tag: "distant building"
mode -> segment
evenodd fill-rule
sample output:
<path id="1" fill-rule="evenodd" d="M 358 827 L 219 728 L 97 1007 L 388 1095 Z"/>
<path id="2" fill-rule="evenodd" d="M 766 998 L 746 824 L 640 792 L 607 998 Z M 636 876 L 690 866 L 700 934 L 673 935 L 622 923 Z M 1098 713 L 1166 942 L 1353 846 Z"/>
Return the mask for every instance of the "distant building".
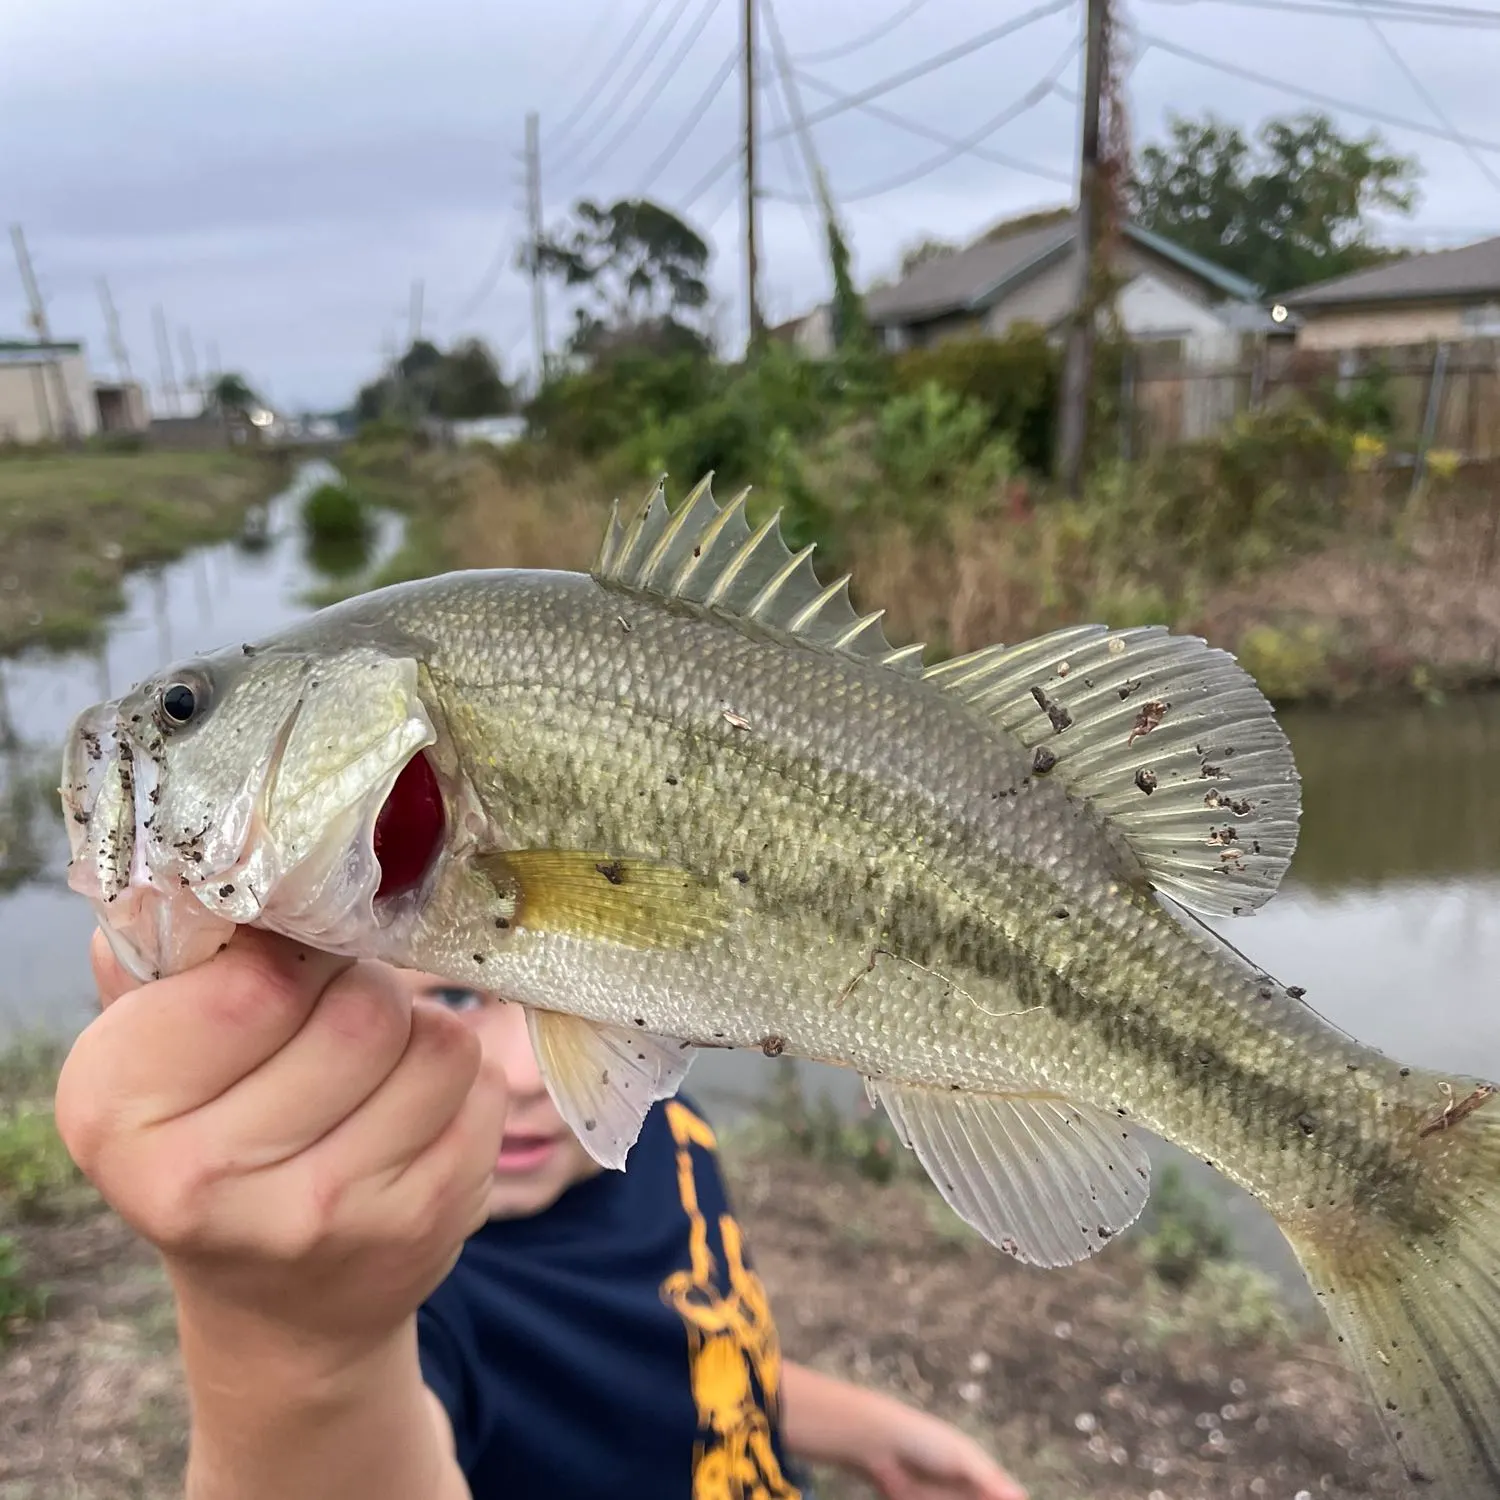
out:
<path id="1" fill-rule="evenodd" d="M 150 427 L 150 414 L 142 386 L 135 382 L 95 382 L 94 394 L 100 431 L 106 433 L 143 433 Z"/>
<path id="2" fill-rule="evenodd" d="M 1080 265 L 1077 211 L 1061 209 L 1002 223 L 959 250 L 927 259 L 896 283 L 871 291 L 865 298 L 866 317 L 889 350 L 919 347 L 954 337 L 1001 336 L 1023 324 L 1035 324 L 1060 339 L 1075 305 Z M 1135 342 L 1179 341 L 1188 358 L 1218 359 L 1238 349 L 1244 333 L 1287 334 L 1261 305 L 1259 289 L 1240 276 L 1128 221 L 1121 229 L 1114 268 L 1120 279 L 1116 303 L 1125 332 Z"/>
<path id="3" fill-rule="evenodd" d="M 99 429 L 99 414 L 84 348 L 80 342 L 0 341 L 0 442 L 26 445 L 94 435 Z"/>
<path id="4" fill-rule="evenodd" d="M 1314 349 L 1349 350 L 1500 337 L 1500 236 L 1457 248 L 1416 254 L 1389 263 L 1299 289 L 1277 299 L 1302 319 L 1297 346 Z"/>

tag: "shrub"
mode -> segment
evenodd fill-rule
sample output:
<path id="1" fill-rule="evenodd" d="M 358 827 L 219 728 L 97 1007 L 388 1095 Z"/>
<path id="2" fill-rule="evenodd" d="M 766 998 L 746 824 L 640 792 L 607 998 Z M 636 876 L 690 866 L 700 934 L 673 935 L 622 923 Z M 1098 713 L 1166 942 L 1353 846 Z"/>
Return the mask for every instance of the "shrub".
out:
<path id="1" fill-rule="evenodd" d="M 372 524 L 367 509 L 360 497 L 345 484 L 329 482 L 318 486 L 305 497 L 301 510 L 302 522 L 311 540 L 321 542 L 349 542 L 365 540 Z"/>
<path id="2" fill-rule="evenodd" d="M 15 1325 L 39 1319 L 45 1308 L 45 1294 L 28 1279 L 19 1247 L 11 1237 L 0 1234 L 0 1345 L 4 1344 Z"/>
<path id="3" fill-rule="evenodd" d="M 1170 1286 L 1183 1288 L 1199 1277 L 1210 1263 L 1226 1260 L 1232 1252 L 1232 1242 L 1226 1227 L 1216 1218 L 1208 1201 L 1188 1187 L 1179 1168 L 1171 1163 L 1159 1174 L 1151 1202 L 1153 1229 L 1140 1240 L 1141 1255 L 1160 1280 Z"/>
<path id="4" fill-rule="evenodd" d="M 947 391 L 974 401 L 987 416 L 991 435 L 1008 439 L 1021 466 L 1034 473 L 1047 473 L 1051 468 L 1061 369 L 1061 352 L 1051 346 L 1042 330 L 1028 324 L 998 339 L 979 337 L 957 339 L 901 354 L 895 360 L 894 380 L 898 390 L 910 393 L 931 381 Z"/>
<path id="5" fill-rule="evenodd" d="M 83 1179 L 56 1130 L 50 1110 L 38 1105 L 20 1105 L 0 1115 L 0 1200 L 21 1218 L 41 1218 L 61 1207 L 68 1192 L 82 1185 Z"/>

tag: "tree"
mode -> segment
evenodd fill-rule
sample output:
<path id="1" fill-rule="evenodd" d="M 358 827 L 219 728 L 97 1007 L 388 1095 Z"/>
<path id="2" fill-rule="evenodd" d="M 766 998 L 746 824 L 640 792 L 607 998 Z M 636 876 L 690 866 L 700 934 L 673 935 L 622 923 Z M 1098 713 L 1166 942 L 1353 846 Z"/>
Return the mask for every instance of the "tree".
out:
<path id="1" fill-rule="evenodd" d="M 251 409 L 258 409 L 264 404 L 242 376 L 231 371 L 220 375 L 209 387 L 205 394 L 205 410 L 212 412 L 246 419 Z"/>
<path id="2" fill-rule="evenodd" d="M 1372 242 L 1367 215 L 1380 208 L 1410 214 L 1416 203 L 1417 160 L 1392 153 L 1376 131 L 1353 140 L 1341 135 L 1328 115 L 1314 112 L 1265 122 L 1252 144 L 1239 129 L 1209 114 L 1197 120 L 1171 115 L 1167 142 L 1143 149 L 1127 191 L 1135 223 L 1246 278 L 1266 293 L 1285 292 L 1382 262 L 1396 254 Z"/>
<path id="3" fill-rule="evenodd" d="M 922 239 L 902 251 L 899 264 L 899 276 L 904 279 L 922 265 L 934 260 L 954 254 L 957 247 L 950 242 L 929 236 Z"/>
<path id="4" fill-rule="evenodd" d="M 542 273 L 561 280 L 567 288 L 584 291 L 593 306 L 577 309 L 571 345 L 575 352 L 594 356 L 644 344 L 707 349 L 707 339 L 683 315 L 700 313 L 710 298 L 705 274 L 710 254 L 708 245 L 687 223 L 665 208 L 646 199 L 624 199 L 605 209 L 590 200 L 579 201 L 574 211 L 576 222 L 562 234 L 543 237 L 536 247 L 536 261 Z M 529 247 L 522 257 L 529 264 Z"/>
<path id="5" fill-rule="evenodd" d="M 427 340 L 416 340 L 388 372 L 360 389 L 355 404 L 356 419 L 363 423 L 394 415 L 411 420 L 431 415 L 451 421 L 503 414 L 513 409 L 513 394 L 504 381 L 494 355 L 480 339 L 470 338 L 446 352 Z"/>

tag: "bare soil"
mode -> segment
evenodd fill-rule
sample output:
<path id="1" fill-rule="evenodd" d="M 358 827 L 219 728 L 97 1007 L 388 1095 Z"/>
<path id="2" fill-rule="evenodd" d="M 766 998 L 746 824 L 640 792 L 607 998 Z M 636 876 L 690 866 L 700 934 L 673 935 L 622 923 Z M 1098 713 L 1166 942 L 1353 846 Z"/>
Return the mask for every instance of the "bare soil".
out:
<path id="1" fill-rule="evenodd" d="M 1358 1388 L 1337 1362 L 1321 1329 L 1230 1346 L 1213 1320 L 1154 1335 L 1147 1309 L 1172 1306 L 1126 1239 L 1087 1265 L 1049 1274 L 1015 1266 L 941 1214 L 934 1193 L 908 1180 L 881 1187 L 854 1172 L 760 1151 L 730 1158 L 738 1206 L 776 1311 L 786 1356 L 882 1388 L 951 1419 L 980 1439 L 1043 1500 L 1239 1500 L 1239 1496 L 1339 1500 L 1400 1494 L 1396 1473 Z M 114 1215 L 95 1206 L 73 1220 L 12 1229 L 54 1294 L 43 1322 L 14 1329 L 0 1353 L 0 1500 L 162 1500 L 178 1494 L 186 1427 L 170 1303 L 157 1260 Z M 845 1500 L 868 1492 L 842 1475 L 821 1473 L 819 1496 Z"/>

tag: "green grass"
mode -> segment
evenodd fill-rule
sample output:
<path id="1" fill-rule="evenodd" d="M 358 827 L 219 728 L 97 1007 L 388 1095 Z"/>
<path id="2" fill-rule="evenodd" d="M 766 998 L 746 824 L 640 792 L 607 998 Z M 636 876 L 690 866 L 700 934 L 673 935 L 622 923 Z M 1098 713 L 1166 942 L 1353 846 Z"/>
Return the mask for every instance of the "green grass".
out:
<path id="1" fill-rule="evenodd" d="M 286 482 L 287 464 L 281 456 L 241 452 L 92 452 L 6 456 L 0 460 L 0 654 L 38 643 L 61 648 L 86 644 L 123 601 L 121 582 L 128 571 L 144 564 L 173 558 L 194 546 L 225 540 L 237 534 L 247 510 Z"/>

